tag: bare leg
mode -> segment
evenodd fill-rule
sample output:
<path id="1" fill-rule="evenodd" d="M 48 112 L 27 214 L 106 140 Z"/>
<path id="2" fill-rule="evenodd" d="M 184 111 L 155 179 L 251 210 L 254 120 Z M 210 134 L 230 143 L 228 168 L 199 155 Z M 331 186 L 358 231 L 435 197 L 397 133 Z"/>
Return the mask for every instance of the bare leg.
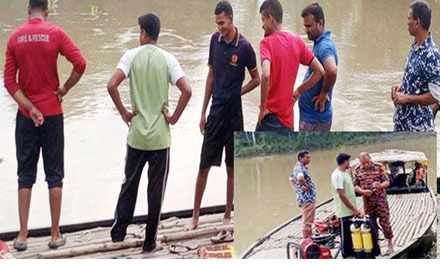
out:
<path id="1" fill-rule="evenodd" d="M 56 241 L 57 239 L 61 237 L 59 227 L 60 215 L 61 211 L 62 195 L 62 188 L 56 187 L 51 189 L 50 188 L 49 194 L 50 192 L 50 206 L 51 214 L 52 226 L 51 231 L 52 241 Z"/>
<path id="2" fill-rule="evenodd" d="M 32 189 L 23 188 L 18 191 L 18 200 L 19 210 L 20 230 L 17 239 L 18 242 L 22 243 L 26 242 L 28 234 L 28 222 L 30 206 Z"/>
<path id="3" fill-rule="evenodd" d="M 227 188 L 226 207 L 223 223 L 224 225 L 228 225 L 231 221 L 231 213 L 233 204 L 234 194 L 234 169 L 232 168 L 227 168 Z"/>
<path id="4" fill-rule="evenodd" d="M 197 178 L 195 192 L 195 196 L 193 214 L 192 221 L 191 225 L 186 228 L 188 230 L 196 229 L 198 225 L 198 219 L 199 219 L 201 203 L 202 199 L 206 186 L 208 174 L 210 170 L 210 168 L 206 168 L 208 169 L 200 169 Z"/>

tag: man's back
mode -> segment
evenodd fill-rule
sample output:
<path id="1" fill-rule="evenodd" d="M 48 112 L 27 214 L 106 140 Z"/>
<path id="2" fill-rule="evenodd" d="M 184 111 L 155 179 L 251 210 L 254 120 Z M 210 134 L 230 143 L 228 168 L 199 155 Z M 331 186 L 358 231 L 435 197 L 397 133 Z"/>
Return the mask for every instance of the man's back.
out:
<path id="1" fill-rule="evenodd" d="M 130 78 L 130 89 L 133 112 L 137 114 L 132 118 L 128 139 L 128 144 L 133 148 L 141 150 L 158 150 L 170 147 L 171 141 L 169 126 L 164 117 L 161 111 L 168 108 L 168 97 L 169 83 L 176 86 L 176 83 L 184 74 L 180 66 L 174 56 L 154 45 L 149 44 L 127 51 L 121 59 L 117 68 L 123 71 L 126 76 Z"/>
<path id="2" fill-rule="evenodd" d="M 309 65 L 312 61 L 314 56 L 301 37 L 287 32 L 278 31 L 263 39 L 260 44 L 261 62 L 267 59 L 271 61 L 271 66 L 270 85 L 266 108 L 271 112 L 275 114 L 286 127 L 293 128 L 293 91 L 300 63 L 301 65 Z"/>
<path id="3" fill-rule="evenodd" d="M 12 95 L 20 88 L 31 102 L 46 116 L 61 114 L 62 110 L 61 104 L 55 93 L 59 86 L 59 82 L 57 70 L 57 64 L 58 54 L 64 55 L 74 66 L 74 70 L 81 75 L 84 72 L 86 64 L 84 59 L 79 50 L 64 31 L 57 26 L 47 22 L 40 18 L 33 18 L 20 26 L 13 32 L 9 40 L 6 54 L 5 77 L 5 86 Z M 25 109 L 19 108 L 25 115 L 29 115 Z M 17 84 L 16 78 L 17 70 L 19 73 Z"/>

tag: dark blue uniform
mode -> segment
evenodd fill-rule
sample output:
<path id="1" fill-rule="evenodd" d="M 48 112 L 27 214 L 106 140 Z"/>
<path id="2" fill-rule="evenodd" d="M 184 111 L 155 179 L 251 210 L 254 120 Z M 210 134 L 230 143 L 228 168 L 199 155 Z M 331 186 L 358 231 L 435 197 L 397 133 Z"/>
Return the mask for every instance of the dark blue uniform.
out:
<path id="1" fill-rule="evenodd" d="M 222 157 L 223 148 L 226 148 L 226 166 L 232 168 L 233 166 L 233 131 L 243 131 L 243 120 L 241 94 L 242 90 L 242 85 L 245 78 L 245 69 L 256 70 L 257 66 L 255 53 L 250 43 L 241 35 L 237 29 L 235 38 L 227 44 L 219 32 L 214 33 L 211 38 L 210 46 L 209 61 L 208 65 L 212 68 L 213 72 L 212 95 L 212 102 L 209 115 L 206 123 L 204 139 L 201 156 L 200 169 L 205 169 L 212 166 L 220 166 Z"/>

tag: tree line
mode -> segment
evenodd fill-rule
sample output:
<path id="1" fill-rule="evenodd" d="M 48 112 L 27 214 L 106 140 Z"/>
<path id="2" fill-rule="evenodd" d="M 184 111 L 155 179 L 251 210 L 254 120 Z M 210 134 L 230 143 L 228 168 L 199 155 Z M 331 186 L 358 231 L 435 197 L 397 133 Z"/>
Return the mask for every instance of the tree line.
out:
<path id="1" fill-rule="evenodd" d="M 287 153 L 296 152 L 302 149 L 312 150 L 315 149 L 325 149 L 336 148 L 349 145 L 359 145 L 385 141 L 432 136 L 436 137 L 435 133 L 416 133 L 404 132 L 400 133 L 378 132 L 335 132 L 331 133 L 313 132 L 301 133 L 290 132 L 276 133 L 254 132 L 240 132 L 234 134 L 234 155 L 238 157 L 255 156 L 282 153 Z"/>

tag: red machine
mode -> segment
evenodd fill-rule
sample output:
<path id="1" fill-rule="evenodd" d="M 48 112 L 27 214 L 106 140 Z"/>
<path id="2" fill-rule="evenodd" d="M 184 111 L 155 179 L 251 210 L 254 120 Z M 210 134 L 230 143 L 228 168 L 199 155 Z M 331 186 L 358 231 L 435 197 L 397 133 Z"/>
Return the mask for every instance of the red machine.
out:
<path id="1" fill-rule="evenodd" d="M 315 227 L 315 233 L 318 234 L 339 234 L 340 230 L 340 223 L 339 218 L 338 218 L 334 215 L 332 216 L 327 218 L 322 221 L 317 221 L 314 223 Z"/>
<path id="2" fill-rule="evenodd" d="M 11 254 L 9 249 L 7 245 L 4 241 L 0 240 L 0 259 L 14 259 L 13 255 Z"/>
<path id="3" fill-rule="evenodd" d="M 312 238 L 304 239 L 300 240 L 299 243 L 295 242 L 289 242 L 287 245 L 287 258 L 290 259 L 291 249 L 294 249 L 295 254 L 297 258 L 302 259 L 328 259 L 333 258 L 331 250 L 337 248 L 335 238 L 339 235 L 340 231 L 340 223 L 339 219 L 335 216 L 331 216 L 322 221 L 318 221 L 314 223 L 315 227 L 315 231 Z M 340 248 L 338 248 L 334 257 L 336 258 L 340 252 Z"/>
<path id="4" fill-rule="evenodd" d="M 324 246 L 321 246 L 314 242 L 312 239 L 308 238 L 309 239 L 304 239 L 301 241 L 298 249 L 299 253 L 299 258 L 304 259 L 328 259 L 332 258 L 331 252 L 329 248 Z"/>

